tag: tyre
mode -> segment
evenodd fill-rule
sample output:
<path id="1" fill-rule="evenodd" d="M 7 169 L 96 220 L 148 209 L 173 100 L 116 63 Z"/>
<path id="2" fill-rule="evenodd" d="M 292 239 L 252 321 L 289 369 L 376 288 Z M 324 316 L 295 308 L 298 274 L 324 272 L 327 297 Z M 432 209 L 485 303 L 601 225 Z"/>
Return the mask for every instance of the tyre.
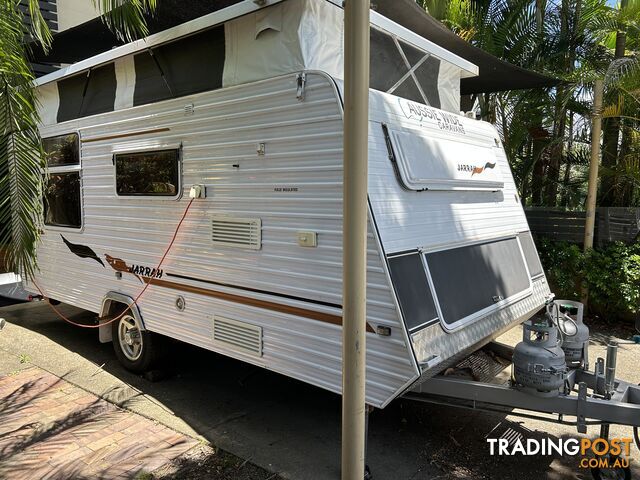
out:
<path id="1" fill-rule="evenodd" d="M 128 370 L 135 373 L 144 373 L 154 368 L 159 362 L 162 356 L 162 338 L 158 335 L 143 330 L 137 319 L 128 312 L 118 320 L 112 323 L 112 339 L 116 356 L 119 362 Z"/>

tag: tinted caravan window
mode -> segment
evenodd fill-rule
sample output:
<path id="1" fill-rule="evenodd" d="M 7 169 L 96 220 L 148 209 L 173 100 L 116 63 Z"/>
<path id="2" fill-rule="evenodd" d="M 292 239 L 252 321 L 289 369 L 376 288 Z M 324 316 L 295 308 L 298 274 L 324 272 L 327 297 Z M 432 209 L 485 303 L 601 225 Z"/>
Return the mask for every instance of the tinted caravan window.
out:
<path id="1" fill-rule="evenodd" d="M 79 165 L 79 145 L 77 132 L 70 134 L 45 138 L 42 139 L 44 150 L 46 154 L 47 167 L 54 167 L 74 165 Z"/>
<path id="2" fill-rule="evenodd" d="M 518 235 L 525 257 L 530 274 L 533 279 L 543 274 L 543 270 L 531 232 L 523 232 Z"/>
<path id="3" fill-rule="evenodd" d="M 43 138 L 42 142 L 46 157 L 48 172 L 44 179 L 43 201 L 44 205 L 44 221 L 46 225 L 60 227 L 81 228 L 81 196 L 80 159 L 78 135 L 73 133 L 53 137 Z"/>
<path id="4" fill-rule="evenodd" d="M 388 260 L 392 280 L 405 321 L 407 327 L 411 332 L 439 321 L 436 309 L 420 254 L 416 252 L 413 254 L 391 257 Z"/>
<path id="5" fill-rule="evenodd" d="M 477 313 L 507 299 L 527 293 L 530 289 L 530 280 L 525 267 L 525 262 L 516 238 L 510 238 L 425 254 L 426 259 L 442 314 L 442 320 L 448 327 L 455 327 Z"/>
<path id="6" fill-rule="evenodd" d="M 52 173 L 47 177 L 44 193 L 45 200 L 44 205 L 45 225 L 74 228 L 81 228 L 81 208 L 80 185 L 80 171 L 70 172 Z"/>
<path id="7" fill-rule="evenodd" d="M 115 154 L 116 182 L 116 191 L 119 196 L 147 196 L 176 197 L 179 191 L 179 149 L 168 150 Z"/>
<path id="8" fill-rule="evenodd" d="M 220 26 L 149 50 L 135 55 L 134 59 L 136 78 L 134 93 L 134 105 L 139 105 L 214 89 L 221 88 L 225 57 L 225 42 L 224 27 Z"/>

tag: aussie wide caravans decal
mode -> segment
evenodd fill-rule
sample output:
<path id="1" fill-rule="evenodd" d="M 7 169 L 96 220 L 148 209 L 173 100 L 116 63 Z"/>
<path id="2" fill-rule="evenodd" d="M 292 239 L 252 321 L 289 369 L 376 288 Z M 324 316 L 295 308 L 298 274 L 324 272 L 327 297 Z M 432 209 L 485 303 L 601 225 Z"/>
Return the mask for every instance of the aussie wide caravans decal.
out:
<path id="1" fill-rule="evenodd" d="M 424 105 L 398 98 L 399 104 L 405 116 L 410 119 L 412 118 L 420 120 L 429 120 L 434 123 L 442 130 L 462 134 L 466 134 L 465 130 L 460 117 L 456 115 L 449 113 Z"/>

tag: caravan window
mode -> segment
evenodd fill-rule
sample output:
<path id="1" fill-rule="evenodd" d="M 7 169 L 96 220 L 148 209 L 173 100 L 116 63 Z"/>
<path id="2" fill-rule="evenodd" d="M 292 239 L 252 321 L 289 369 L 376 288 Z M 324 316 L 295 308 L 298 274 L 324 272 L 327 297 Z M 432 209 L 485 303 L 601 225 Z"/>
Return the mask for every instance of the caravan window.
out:
<path id="1" fill-rule="evenodd" d="M 168 150 L 115 154 L 116 186 L 117 196 L 143 196 L 176 197 L 179 192 L 179 149 L 174 149 Z"/>
<path id="2" fill-rule="evenodd" d="M 489 313 L 497 307 L 516 301 L 531 293 L 531 283 L 520 246 L 517 238 L 514 237 L 440 251 L 426 253 L 425 257 L 442 315 L 441 319 L 446 327 L 452 329 Z"/>
<path id="3" fill-rule="evenodd" d="M 80 172 L 62 172 L 60 173 L 50 174 L 47 180 L 44 192 L 45 200 L 44 205 L 45 221 L 45 225 L 74 228 L 81 228 L 80 179 Z"/>
<path id="4" fill-rule="evenodd" d="M 43 138 L 42 140 L 48 168 L 71 165 L 79 165 L 79 145 L 77 132 L 65 135 Z"/>
<path id="5" fill-rule="evenodd" d="M 441 108 L 441 103 L 438 90 L 438 79 L 440 67 L 440 60 L 391 34 L 373 27 L 370 32 L 370 86 L 375 89 L 437 108 Z"/>
<path id="6" fill-rule="evenodd" d="M 388 151 L 396 160 L 398 179 L 406 189 L 419 191 L 430 190 L 470 190 L 494 192 L 503 189 L 504 183 L 493 146 L 486 141 L 482 143 L 478 141 L 473 142 L 456 139 L 429 136 L 420 131 L 394 128 L 383 125 L 383 132 L 386 136 Z M 420 115 L 434 114 L 445 127 L 452 130 L 464 127 L 461 118 L 444 112 L 438 112 L 428 107 L 421 107 Z"/>
<path id="7" fill-rule="evenodd" d="M 43 191 L 44 201 L 44 221 L 46 225 L 71 228 L 81 228 L 81 185 L 79 142 L 77 132 L 64 135 L 43 138 L 43 148 L 45 153 L 48 171 L 44 179 L 44 187 Z"/>

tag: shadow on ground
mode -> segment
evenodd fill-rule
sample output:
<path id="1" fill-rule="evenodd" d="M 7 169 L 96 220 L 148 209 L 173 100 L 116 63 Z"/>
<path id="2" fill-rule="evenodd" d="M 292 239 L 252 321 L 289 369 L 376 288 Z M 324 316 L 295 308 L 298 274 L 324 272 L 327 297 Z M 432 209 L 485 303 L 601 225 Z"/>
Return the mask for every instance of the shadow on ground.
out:
<path id="1" fill-rule="evenodd" d="M 339 478 L 340 448 L 340 398 L 336 395 L 263 369 L 180 343 L 173 344 L 170 364 L 165 365 L 166 377 L 162 381 L 152 382 L 123 370 L 114 357 L 111 344 L 98 344 L 96 331 L 73 327 L 49 315 L 35 318 L 25 310 L 3 311 L 8 321 L 44 335 L 60 345 L 90 360 L 108 372 L 160 402 L 215 445 L 275 472 L 283 472 L 290 478 L 319 479 Z M 504 415 L 462 410 L 447 406 L 420 404 L 408 401 L 395 401 L 386 409 L 372 413 L 369 431 L 368 461 L 376 479 L 424 479 L 447 478 L 490 479 L 591 478 L 577 469 L 578 460 L 564 458 L 560 463 L 555 456 L 515 457 L 490 457 L 486 438 L 557 438 L 545 431 L 530 431 L 521 423 L 507 420 Z M 188 476 L 194 465 L 207 463 L 207 454 L 199 458 L 188 460 L 181 466 L 183 475 L 167 472 L 165 478 L 198 478 Z M 73 321 L 91 323 L 95 315 L 69 308 Z M 256 471 L 255 475 L 228 478 L 266 478 Z"/>

